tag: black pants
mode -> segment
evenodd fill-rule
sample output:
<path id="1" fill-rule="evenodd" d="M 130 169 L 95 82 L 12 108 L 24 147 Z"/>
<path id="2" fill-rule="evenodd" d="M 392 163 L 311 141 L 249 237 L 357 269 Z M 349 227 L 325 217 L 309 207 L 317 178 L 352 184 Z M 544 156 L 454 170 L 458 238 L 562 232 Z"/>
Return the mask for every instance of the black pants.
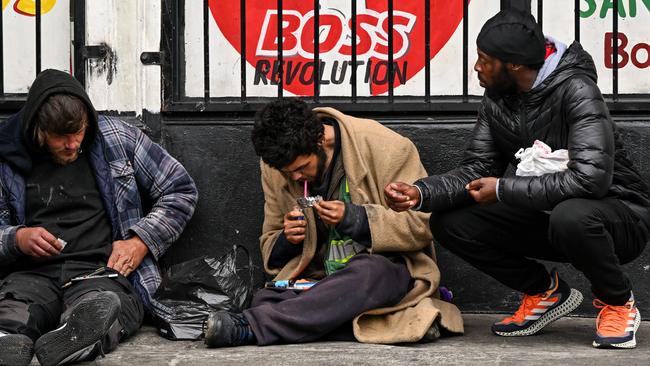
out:
<path id="1" fill-rule="evenodd" d="M 351 322 L 356 316 L 367 310 L 395 305 L 405 296 L 412 286 L 410 274 L 404 264 L 392 262 L 382 255 L 358 254 L 349 261 L 346 267 L 325 278 L 306 292 L 297 292 L 289 290 L 263 289 L 256 293 L 250 309 L 244 310 L 244 314 L 250 323 L 259 345 L 308 342 L 324 338 L 328 339 L 353 340 Z"/>
<path id="2" fill-rule="evenodd" d="M 631 283 L 619 265 L 632 261 L 641 254 L 648 240 L 648 231 L 630 209 L 617 199 L 608 198 L 599 200 L 581 199 L 569 199 L 558 204 L 550 213 L 516 208 L 499 202 L 491 205 L 475 205 L 460 209 L 432 215 L 430 225 L 435 241 L 479 269 L 511 288 L 532 295 L 545 291 L 550 285 L 549 274 L 543 265 L 531 258 L 570 263 L 584 274 L 591 283 L 594 295 L 609 305 L 622 305 L 630 298 Z"/>
<path id="3" fill-rule="evenodd" d="M 143 317 L 143 305 L 126 277 L 93 279 L 76 282 L 64 289 L 60 287 L 72 277 L 88 274 L 100 266 L 90 263 L 69 261 L 64 264 L 54 264 L 35 269 L 10 273 L 0 281 L 0 330 L 13 334 L 25 334 L 35 341 L 42 335 L 56 328 L 66 322 L 73 307 L 86 297 L 98 291 L 111 291 L 117 294 L 121 303 L 121 310 L 118 316 L 118 324 L 114 325 L 104 339 L 104 352 L 111 352 L 119 342 L 139 330 Z M 110 273 L 116 273 L 110 269 Z"/>

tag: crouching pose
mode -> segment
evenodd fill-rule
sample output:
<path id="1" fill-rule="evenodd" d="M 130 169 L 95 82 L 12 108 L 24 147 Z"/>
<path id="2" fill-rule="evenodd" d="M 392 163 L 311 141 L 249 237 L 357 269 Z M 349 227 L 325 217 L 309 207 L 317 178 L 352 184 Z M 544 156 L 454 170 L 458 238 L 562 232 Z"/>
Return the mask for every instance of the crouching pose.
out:
<path id="1" fill-rule="evenodd" d="M 478 57 L 474 68 L 481 83 L 486 89 L 472 138 L 461 165 L 450 172 L 418 180 L 414 186 L 398 181 L 386 187 L 387 200 L 396 211 L 413 208 L 432 213 L 430 223 L 435 241 L 507 286 L 523 293 L 521 305 L 514 315 L 494 324 L 491 330 L 499 336 L 524 336 L 534 334 L 550 323 L 572 312 L 583 300 L 582 294 L 568 285 L 555 270 L 550 272 L 534 258 L 570 263 L 589 279 L 595 299 L 594 306 L 600 309 L 592 346 L 600 348 L 632 348 L 636 346 L 635 334 L 642 320 L 632 294 L 632 283 L 621 267 L 641 254 L 649 238 L 650 216 L 650 200 L 647 186 L 627 156 L 620 136 L 596 84 L 596 72 L 592 58 L 577 42 L 567 46 L 542 34 L 532 15 L 506 9 L 490 19 L 483 27 L 477 39 Z M 513 155 L 521 148 L 531 146 L 536 139 L 553 148 L 569 150 L 566 168 L 537 174 L 504 175 L 508 164 L 518 165 Z"/>

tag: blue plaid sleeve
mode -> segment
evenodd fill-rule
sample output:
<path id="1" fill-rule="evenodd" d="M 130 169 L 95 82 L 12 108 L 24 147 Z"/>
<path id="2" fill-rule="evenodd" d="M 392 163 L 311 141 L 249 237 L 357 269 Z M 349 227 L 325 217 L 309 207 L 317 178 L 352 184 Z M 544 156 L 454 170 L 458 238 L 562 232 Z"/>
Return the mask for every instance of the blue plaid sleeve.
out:
<path id="1" fill-rule="evenodd" d="M 148 214 L 133 225 L 129 227 L 129 231 L 138 235 L 147 245 L 155 259 L 159 259 L 180 235 L 193 214 L 198 198 L 198 193 L 194 182 L 182 165 L 160 146 L 152 141 L 137 128 L 129 128 L 134 142 L 133 168 L 137 184 L 143 194 L 147 194 L 149 201 L 153 203 L 152 207 Z"/>
<path id="2" fill-rule="evenodd" d="M 16 226 L 11 224 L 10 213 L 7 197 L 7 193 L 0 186 L 0 265 L 6 265 L 16 260 L 21 254 L 16 242 L 16 230 L 22 226 Z"/>

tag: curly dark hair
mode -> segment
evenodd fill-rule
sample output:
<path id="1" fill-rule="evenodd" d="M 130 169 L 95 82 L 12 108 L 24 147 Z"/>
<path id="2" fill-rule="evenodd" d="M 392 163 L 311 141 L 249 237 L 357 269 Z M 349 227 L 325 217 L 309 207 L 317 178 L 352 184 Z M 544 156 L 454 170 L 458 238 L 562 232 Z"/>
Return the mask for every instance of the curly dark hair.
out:
<path id="1" fill-rule="evenodd" d="M 306 103 L 296 98 L 286 98 L 267 103 L 256 115 L 251 137 L 256 153 L 268 165 L 279 170 L 293 162 L 298 156 L 317 152 L 324 133 L 323 125 L 316 115 Z"/>

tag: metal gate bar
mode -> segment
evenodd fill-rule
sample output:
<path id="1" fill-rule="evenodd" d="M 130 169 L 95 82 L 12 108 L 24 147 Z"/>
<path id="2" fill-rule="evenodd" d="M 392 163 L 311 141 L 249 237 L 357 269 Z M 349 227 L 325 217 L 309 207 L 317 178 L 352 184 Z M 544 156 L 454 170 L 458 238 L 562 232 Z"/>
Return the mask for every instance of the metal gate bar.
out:
<path id="1" fill-rule="evenodd" d="M 308 82 L 312 83 L 313 97 L 301 97 L 317 104 L 326 103 L 345 111 L 358 111 L 420 113 L 424 112 L 455 113 L 465 113 L 477 110 L 481 96 L 469 95 L 470 56 L 469 52 L 469 0 L 462 0 L 462 92 L 457 96 L 431 96 L 431 51 L 432 9 L 431 0 L 424 0 L 424 43 L 416 46 L 424 48 L 424 84 L 420 96 L 395 96 L 394 33 L 394 0 L 386 0 L 387 24 L 387 92 L 383 96 L 359 97 L 359 90 L 357 37 L 359 24 L 358 0 L 351 0 L 351 17 L 348 21 L 351 35 L 350 46 L 351 54 L 349 60 L 351 68 L 349 94 L 337 96 L 323 96 L 321 86 L 322 50 L 320 46 L 321 12 L 319 0 L 313 0 L 313 74 Z M 163 34 L 167 35 L 166 51 L 170 54 L 171 65 L 163 65 L 164 104 L 163 111 L 194 111 L 235 112 L 254 111 L 270 98 L 248 95 L 246 74 L 248 63 L 246 18 L 250 11 L 247 7 L 247 0 L 240 0 L 239 22 L 240 34 L 240 96 L 226 97 L 211 97 L 210 92 L 210 53 L 210 26 L 211 18 L 208 0 L 203 1 L 204 94 L 201 98 L 187 96 L 184 92 L 185 73 L 184 36 L 184 0 L 163 0 Z M 650 110 L 650 101 L 648 94 L 632 95 L 626 94 L 624 98 L 619 95 L 618 4 L 615 0 L 613 4 L 613 66 L 612 70 L 613 84 L 612 95 L 605 95 L 610 109 L 635 113 Z M 267 73 L 270 77 L 270 85 L 277 86 L 277 97 L 283 98 L 285 65 L 283 50 L 283 19 L 284 13 L 283 0 L 275 0 L 277 11 L 277 29 L 273 30 L 277 35 L 277 55 L 273 57 L 271 69 Z M 580 0 L 574 0 L 574 39 L 579 42 L 581 37 Z M 531 10 L 530 0 L 501 0 L 501 7 L 513 7 L 527 11 Z M 540 26 L 544 27 L 544 14 L 543 0 L 537 0 L 537 18 Z M 0 94 L 4 90 L 0 80 Z"/>

